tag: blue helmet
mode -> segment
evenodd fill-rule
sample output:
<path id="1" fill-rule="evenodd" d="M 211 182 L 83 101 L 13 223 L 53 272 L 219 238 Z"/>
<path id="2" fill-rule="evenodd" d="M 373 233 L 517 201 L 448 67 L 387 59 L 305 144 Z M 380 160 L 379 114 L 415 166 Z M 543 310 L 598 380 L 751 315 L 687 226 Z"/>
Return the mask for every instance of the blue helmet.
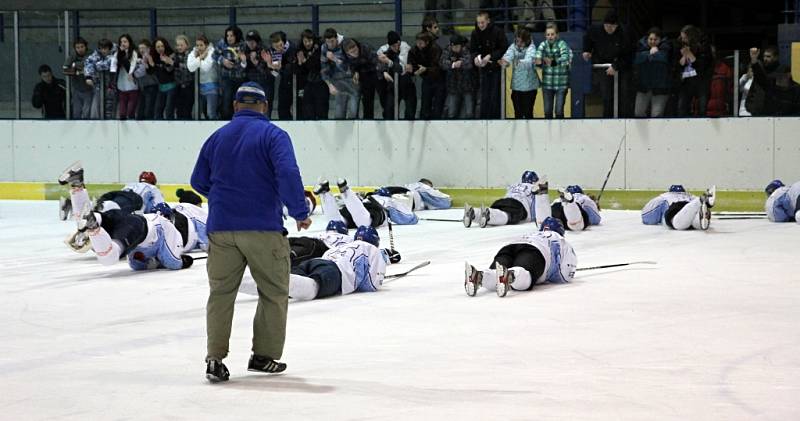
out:
<path id="1" fill-rule="evenodd" d="M 342 221 L 338 220 L 332 220 L 327 224 L 326 231 L 333 231 L 337 232 L 341 234 L 346 234 L 348 233 L 348 229 L 346 224 Z"/>
<path id="2" fill-rule="evenodd" d="M 669 192 L 686 192 L 685 188 L 683 186 L 679 184 L 674 184 L 676 185 L 671 185 L 669 188 Z"/>
<path id="3" fill-rule="evenodd" d="M 565 232 L 562 222 L 558 219 L 551 216 L 545 219 L 540 225 L 540 231 L 548 230 L 556 232 L 563 236 Z"/>
<path id="4" fill-rule="evenodd" d="M 165 218 L 170 219 L 172 215 L 173 211 L 172 210 L 168 204 L 162 202 L 154 206 L 155 213 L 159 214 Z"/>
<path id="5" fill-rule="evenodd" d="M 569 193 L 574 194 L 578 193 L 583 194 L 584 192 L 580 186 L 578 185 L 569 185 L 566 189 Z"/>
<path id="6" fill-rule="evenodd" d="M 381 187 L 377 189 L 376 189 L 374 194 L 381 196 L 390 197 L 391 197 L 391 193 L 389 191 L 386 187 Z"/>
<path id="7" fill-rule="evenodd" d="M 354 236 L 354 240 L 360 240 L 371 244 L 378 248 L 380 240 L 377 230 L 373 227 L 369 226 L 359 226 L 356 231 Z"/>
<path id="8" fill-rule="evenodd" d="M 526 170 L 522 175 L 521 178 L 521 182 L 524 183 L 532 184 L 536 183 L 539 179 L 539 178 L 535 171 L 530 170 Z"/>
<path id="9" fill-rule="evenodd" d="M 783 182 L 779 179 L 775 179 L 766 186 L 765 191 L 767 195 L 771 195 L 774 191 L 781 187 L 785 186 Z"/>

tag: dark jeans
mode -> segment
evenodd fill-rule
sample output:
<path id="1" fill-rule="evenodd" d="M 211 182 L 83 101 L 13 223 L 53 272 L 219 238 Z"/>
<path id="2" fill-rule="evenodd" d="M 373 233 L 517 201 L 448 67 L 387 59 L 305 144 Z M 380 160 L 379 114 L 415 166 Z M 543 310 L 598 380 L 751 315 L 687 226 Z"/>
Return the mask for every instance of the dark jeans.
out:
<path id="1" fill-rule="evenodd" d="M 487 67 L 480 70 L 480 118 L 485 119 L 500 119 L 500 80 L 501 74 L 499 69 L 494 69 Z"/>
<path id="2" fill-rule="evenodd" d="M 446 95 L 446 83 L 444 79 L 423 78 L 421 89 L 421 102 L 420 119 L 425 120 L 441 119 Z"/>
<path id="3" fill-rule="evenodd" d="M 359 79 L 361 102 L 363 110 L 363 119 L 368 120 L 374 120 L 375 97 L 376 89 L 378 81 L 376 72 L 369 72 L 367 73 L 359 74 Z"/>
<path id="4" fill-rule="evenodd" d="M 290 74 L 282 74 L 278 86 L 278 114 L 280 120 L 292 120 L 292 112 L 291 112 L 293 101 L 293 76 Z"/>
<path id="5" fill-rule="evenodd" d="M 543 89 L 544 115 L 546 119 L 552 119 L 555 112 L 555 118 L 560 119 L 564 119 L 564 107 L 567 89 L 554 90 L 550 89 Z"/>
<path id="6" fill-rule="evenodd" d="M 164 92 L 159 90 L 156 100 L 155 109 L 155 114 L 154 119 L 159 120 L 163 119 L 170 120 L 175 120 L 175 100 L 177 88 L 174 88 Z"/>
<path id="7" fill-rule="evenodd" d="M 297 103 L 303 119 L 310 120 L 324 120 L 328 119 L 330 93 L 327 85 L 322 80 L 314 82 L 307 82 L 303 90 L 303 96 L 298 98 Z"/>
<path id="8" fill-rule="evenodd" d="M 394 74 L 394 78 L 399 77 L 398 86 L 398 108 L 401 101 L 405 102 L 404 120 L 414 120 L 416 113 L 416 88 L 414 83 L 413 76 L 408 74 L 404 75 Z M 383 118 L 386 120 L 394 120 L 394 83 L 387 82 L 384 78 L 378 80 L 377 90 L 380 102 L 383 109 Z"/>
<path id="9" fill-rule="evenodd" d="M 222 96 L 220 108 L 220 118 L 224 120 L 231 120 L 233 113 L 233 102 L 235 94 L 239 87 L 244 81 L 239 79 L 234 80 L 230 79 L 222 79 L 221 83 L 222 89 Z"/>
<path id="10" fill-rule="evenodd" d="M 603 103 L 603 118 L 614 118 L 614 77 L 606 74 L 606 69 L 593 69 L 594 76 L 598 82 Z M 617 91 L 617 95 L 621 94 Z"/>
<path id="11" fill-rule="evenodd" d="M 678 117 L 699 116 L 706 117 L 708 98 L 709 83 L 699 76 L 694 77 L 687 78 L 682 81 L 679 92 L 678 101 Z M 693 99 L 697 99 L 697 106 L 692 113 Z"/>
<path id="12" fill-rule="evenodd" d="M 537 93 L 536 89 L 531 91 L 512 91 L 511 96 L 515 115 L 515 119 L 533 119 L 533 107 Z"/>
<path id="13" fill-rule="evenodd" d="M 151 85 L 140 88 L 140 96 L 137 111 L 137 120 L 149 120 L 154 119 L 155 107 L 156 98 L 158 94 L 158 85 Z"/>
<path id="14" fill-rule="evenodd" d="M 192 120 L 192 113 L 194 102 L 194 86 L 191 84 L 183 86 L 179 84 L 176 89 L 175 100 L 177 119 L 182 120 Z"/>
<path id="15" fill-rule="evenodd" d="M 131 91 L 118 91 L 118 97 L 119 101 L 118 110 L 120 120 L 134 119 L 137 107 L 139 94 L 138 90 L 135 89 Z"/>

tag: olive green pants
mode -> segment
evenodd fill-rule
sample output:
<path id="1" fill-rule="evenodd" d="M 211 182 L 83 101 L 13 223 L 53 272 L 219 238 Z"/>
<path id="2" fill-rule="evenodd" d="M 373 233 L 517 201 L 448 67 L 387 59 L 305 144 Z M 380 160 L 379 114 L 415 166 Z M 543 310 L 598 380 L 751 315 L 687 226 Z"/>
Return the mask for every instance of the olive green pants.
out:
<path id="1" fill-rule="evenodd" d="M 290 268 L 289 247 L 288 240 L 280 232 L 252 231 L 228 231 L 210 233 L 207 268 L 210 290 L 207 306 L 207 359 L 215 359 L 222 360 L 228 354 L 235 300 L 241 283 L 245 267 L 248 266 L 257 286 L 259 299 L 253 324 L 252 350 L 255 354 L 277 359 L 282 356 L 285 338 L 288 304 L 288 291 Z"/>

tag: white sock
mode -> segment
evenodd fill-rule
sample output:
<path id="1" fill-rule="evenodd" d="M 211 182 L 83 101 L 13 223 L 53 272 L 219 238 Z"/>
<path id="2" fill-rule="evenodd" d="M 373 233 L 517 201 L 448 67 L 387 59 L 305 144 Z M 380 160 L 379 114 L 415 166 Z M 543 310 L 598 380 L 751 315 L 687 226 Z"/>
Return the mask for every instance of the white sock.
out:
<path id="1" fill-rule="evenodd" d="M 292 274 L 290 275 L 289 290 L 289 296 L 296 300 L 302 301 L 313 300 L 316 296 L 320 287 L 315 280 L 311 278 L 299 275 Z"/>
<path id="2" fill-rule="evenodd" d="M 72 188 L 70 193 L 72 209 L 72 213 L 73 217 L 76 221 L 80 219 L 81 214 L 87 207 L 91 207 L 91 201 L 88 193 L 85 188 L 81 187 L 75 187 L 77 188 Z"/>
<path id="3" fill-rule="evenodd" d="M 101 228 L 88 235 L 91 242 L 92 248 L 95 252 L 99 262 L 104 265 L 111 265 L 116 263 L 119 261 L 122 251 L 122 247 L 119 242 L 112 239 L 105 229 Z"/>
<path id="4" fill-rule="evenodd" d="M 491 208 L 489 208 L 490 215 L 489 218 L 488 225 L 499 226 L 508 224 L 508 214 L 502 210 Z"/>
<path id="5" fill-rule="evenodd" d="M 686 230 L 693 226 L 699 229 L 699 214 L 701 207 L 701 203 L 699 198 L 696 197 L 688 203 L 673 217 L 672 222 L 673 228 L 677 230 Z"/>
<path id="6" fill-rule="evenodd" d="M 358 195 L 348 188 L 342 195 L 346 208 L 350 213 L 356 226 L 371 226 L 371 217 Z"/>
<path id="7" fill-rule="evenodd" d="M 532 278 L 530 272 L 525 269 L 521 267 L 513 267 L 508 269 L 509 271 L 513 271 L 515 276 L 514 283 L 510 285 L 513 290 L 522 291 L 527 290 L 531 286 L 532 282 Z"/>
<path id="8" fill-rule="evenodd" d="M 570 203 L 562 201 L 562 205 L 567 221 L 570 230 L 575 231 L 579 231 L 583 230 L 585 226 L 583 216 L 577 203 L 574 202 Z"/>
<path id="9" fill-rule="evenodd" d="M 482 287 L 493 291 L 496 289 L 497 279 L 497 273 L 495 269 L 486 269 L 481 271 L 482 273 Z"/>
<path id="10" fill-rule="evenodd" d="M 548 217 L 552 215 L 551 204 L 550 206 L 549 198 L 546 194 L 534 195 L 535 219 L 538 226 Z"/>

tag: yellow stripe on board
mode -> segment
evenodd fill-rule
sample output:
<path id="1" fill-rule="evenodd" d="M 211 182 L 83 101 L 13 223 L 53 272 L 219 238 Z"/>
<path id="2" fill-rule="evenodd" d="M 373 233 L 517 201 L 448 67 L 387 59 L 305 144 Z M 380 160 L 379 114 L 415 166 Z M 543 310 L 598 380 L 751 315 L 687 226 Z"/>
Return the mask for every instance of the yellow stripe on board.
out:
<path id="1" fill-rule="evenodd" d="M 45 183 L 6 182 L 0 184 L 0 200 L 45 200 Z"/>

